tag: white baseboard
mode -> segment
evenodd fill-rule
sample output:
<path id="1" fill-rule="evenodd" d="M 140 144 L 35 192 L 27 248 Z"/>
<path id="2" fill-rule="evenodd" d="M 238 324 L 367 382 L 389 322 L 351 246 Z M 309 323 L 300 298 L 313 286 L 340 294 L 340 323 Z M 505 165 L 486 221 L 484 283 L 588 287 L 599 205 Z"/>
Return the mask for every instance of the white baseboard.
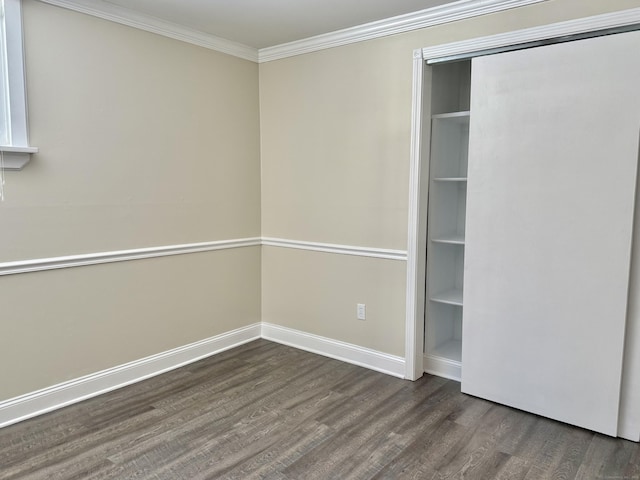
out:
<path id="1" fill-rule="evenodd" d="M 429 355 L 424 355 L 424 370 L 426 373 L 461 382 L 461 363 L 443 358 Z"/>
<path id="2" fill-rule="evenodd" d="M 367 368 L 404 379 L 405 369 L 405 358 L 395 356 L 347 343 L 267 323 L 258 323 L 251 325 L 125 364 L 0 402 L 0 428 L 40 415 L 161 374 L 251 341 L 262 338 Z"/>
<path id="3" fill-rule="evenodd" d="M 272 341 L 363 367 L 400 378 L 404 378 L 405 370 L 405 360 L 401 357 L 395 356 L 347 343 L 268 323 L 257 323 L 125 364 L 24 395 L 0 402 L 0 428 L 73 404 L 128 385 L 133 384 L 260 338 Z M 459 381 L 461 376 L 461 368 L 459 363 L 425 355 L 425 372 Z M 637 432 L 626 425 L 621 425 L 618 433 L 619 437 L 638 442 Z"/>
<path id="4" fill-rule="evenodd" d="M 404 378 L 404 359 L 354 345 L 275 325 L 264 323 L 257 323 L 248 326 L 112 368 L 0 402 L 0 428 L 79 402 L 169 371 L 254 340 L 262 338 L 364 367 L 400 378 Z"/>
<path id="5" fill-rule="evenodd" d="M 262 338 L 279 343 L 353 364 L 403 379 L 405 375 L 405 358 L 395 356 L 359 346 L 272 324 L 262 322 Z"/>
<path id="6" fill-rule="evenodd" d="M 34 417 L 143 380 L 158 375 L 243 344 L 261 338 L 261 323 L 248 326 L 138 360 L 24 395 L 0 402 L 0 428 Z"/>

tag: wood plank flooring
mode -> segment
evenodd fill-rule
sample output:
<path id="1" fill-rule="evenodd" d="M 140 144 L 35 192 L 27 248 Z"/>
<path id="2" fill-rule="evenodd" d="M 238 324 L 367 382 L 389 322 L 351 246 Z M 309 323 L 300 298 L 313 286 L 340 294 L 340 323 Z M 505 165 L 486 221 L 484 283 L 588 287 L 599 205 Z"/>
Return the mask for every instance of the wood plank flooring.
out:
<path id="1" fill-rule="evenodd" d="M 488 479 L 523 480 L 554 479 L 640 479 L 640 445 L 623 440 L 614 439 L 461 394 L 458 383 L 427 375 L 414 383 L 263 340 L 259 340 L 174 371 L 43 416 L 0 430 L 0 479 L 84 479 L 307 479 Z"/>

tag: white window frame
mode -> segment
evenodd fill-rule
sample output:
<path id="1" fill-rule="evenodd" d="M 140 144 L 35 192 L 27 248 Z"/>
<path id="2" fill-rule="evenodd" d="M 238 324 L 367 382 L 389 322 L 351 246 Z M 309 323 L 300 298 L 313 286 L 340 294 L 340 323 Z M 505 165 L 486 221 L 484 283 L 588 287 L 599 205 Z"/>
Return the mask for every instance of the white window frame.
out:
<path id="1" fill-rule="evenodd" d="M 1 0 L 4 8 L 4 14 L 2 19 L 5 38 L 5 52 L 0 58 L 4 58 L 5 62 L 4 69 L 6 73 L 5 81 L 0 82 L 0 88 L 6 88 L 5 94 L 8 99 L 9 113 L 8 137 L 9 141 L 6 145 L 0 145 L 5 170 L 21 170 L 29 161 L 32 153 L 38 153 L 38 148 L 29 146 L 27 104 L 24 59 L 23 32 L 22 23 L 22 0 Z"/>

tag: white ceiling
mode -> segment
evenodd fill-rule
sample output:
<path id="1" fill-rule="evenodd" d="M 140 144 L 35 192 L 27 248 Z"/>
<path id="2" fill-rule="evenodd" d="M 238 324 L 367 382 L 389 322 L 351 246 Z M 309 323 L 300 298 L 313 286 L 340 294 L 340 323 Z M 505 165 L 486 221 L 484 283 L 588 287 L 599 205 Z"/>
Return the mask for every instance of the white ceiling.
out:
<path id="1" fill-rule="evenodd" d="M 453 2 L 452 0 L 100 0 L 106 3 L 113 4 L 183 26 L 260 49 L 364 24 Z"/>

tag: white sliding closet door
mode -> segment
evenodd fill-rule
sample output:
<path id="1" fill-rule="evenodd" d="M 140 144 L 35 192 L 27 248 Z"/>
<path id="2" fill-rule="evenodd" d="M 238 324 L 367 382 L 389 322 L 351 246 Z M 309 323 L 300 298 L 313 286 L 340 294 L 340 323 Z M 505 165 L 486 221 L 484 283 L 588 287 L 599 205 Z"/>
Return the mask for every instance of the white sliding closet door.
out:
<path id="1" fill-rule="evenodd" d="M 462 388 L 464 392 L 614 436 L 617 431 L 618 413 L 640 133 L 640 32 L 632 32 L 476 58 L 472 62 L 472 80 L 463 317 Z"/>

